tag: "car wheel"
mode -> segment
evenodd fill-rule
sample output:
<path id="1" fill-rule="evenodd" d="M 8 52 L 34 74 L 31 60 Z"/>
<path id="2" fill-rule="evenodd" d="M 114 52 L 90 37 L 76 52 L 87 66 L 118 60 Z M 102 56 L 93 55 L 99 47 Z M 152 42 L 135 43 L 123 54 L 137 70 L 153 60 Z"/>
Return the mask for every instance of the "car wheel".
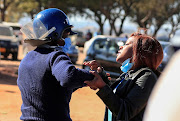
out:
<path id="1" fill-rule="evenodd" d="M 18 56 L 17 52 L 16 52 L 12 54 L 12 58 L 13 60 L 17 60 L 17 56 Z"/>
<path id="2" fill-rule="evenodd" d="M 7 59 L 9 55 L 10 54 L 4 54 L 4 59 Z"/>

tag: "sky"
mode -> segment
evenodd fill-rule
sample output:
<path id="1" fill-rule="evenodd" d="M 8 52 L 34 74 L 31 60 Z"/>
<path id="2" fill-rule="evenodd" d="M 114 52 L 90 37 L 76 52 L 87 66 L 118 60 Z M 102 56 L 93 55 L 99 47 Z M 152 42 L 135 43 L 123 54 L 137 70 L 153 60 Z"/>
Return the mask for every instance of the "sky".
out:
<path id="1" fill-rule="evenodd" d="M 73 29 L 73 30 L 82 31 L 84 34 L 87 33 L 88 29 L 90 29 L 92 33 L 97 32 L 99 27 L 98 24 L 94 21 L 90 19 L 87 19 L 79 16 L 77 17 L 69 17 L 69 22 L 74 26 Z M 132 22 L 131 22 L 129 18 L 127 18 L 124 24 L 123 29 L 126 33 L 132 33 L 136 31 L 137 31 L 138 27 L 138 25 Z M 31 18 L 26 16 L 26 17 L 20 19 L 19 22 L 21 25 L 25 25 L 26 23 L 31 21 Z M 110 27 L 109 28 L 109 24 L 106 22 L 104 26 L 104 34 L 108 34 L 109 31 L 108 31 Z M 164 29 L 161 29 L 158 33 L 159 36 L 166 35 L 168 35 L 168 31 L 167 33 Z M 177 34 L 175 35 L 180 36 L 180 30 L 175 33 Z M 166 25 L 161 28 L 166 28 L 169 26 L 167 25 Z"/>
<path id="2" fill-rule="evenodd" d="M 81 17 L 70 17 L 69 19 L 70 25 L 71 23 L 74 27 L 72 28 L 75 30 L 83 31 L 85 34 L 88 30 L 89 29 L 93 32 L 97 32 L 99 27 L 97 23 L 90 19 L 88 19 Z M 125 23 L 125 29 L 131 33 L 136 31 L 137 29 L 137 25 L 136 25 L 131 22 L 128 21 L 128 19 Z M 26 16 L 26 17 L 21 18 L 19 21 L 19 22 L 21 25 L 25 25 L 27 23 L 31 21 L 31 18 Z M 105 34 L 109 34 L 108 33 L 109 26 L 107 22 L 106 22 L 104 26 Z M 129 29 L 130 28 L 132 29 Z"/>
<path id="3" fill-rule="evenodd" d="M 98 25 L 96 22 L 90 19 L 88 19 L 80 17 L 73 17 L 75 18 L 71 18 L 69 19 L 70 23 L 75 27 L 73 28 L 79 30 L 83 29 L 87 29 L 90 28 L 92 32 L 93 31 L 95 32 L 98 31 L 99 26 Z M 127 32 L 131 33 L 136 31 L 138 27 L 137 26 L 137 25 L 129 21 L 131 20 L 127 19 L 126 20 L 124 24 L 124 28 Z M 105 34 L 108 34 L 108 31 L 110 27 L 108 23 L 109 22 L 105 22 L 104 27 Z"/>
<path id="4" fill-rule="evenodd" d="M 80 18 L 70 18 L 70 22 L 74 27 L 74 29 L 84 31 L 82 30 L 86 30 L 85 33 L 89 27 L 92 31 L 97 32 L 99 27 L 97 23 L 92 20 L 83 18 L 78 17 Z M 131 19 L 127 18 L 123 26 L 123 28 L 124 32 L 128 33 L 132 33 L 137 31 L 138 27 L 139 26 L 131 21 L 129 20 Z M 158 31 L 158 36 L 167 36 L 168 34 L 167 30 L 166 32 L 165 29 L 166 28 L 170 27 L 168 26 L 170 25 L 165 25 L 161 27 L 163 28 Z M 106 22 L 104 26 L 104 27 L 105 34 L 109 34 L 108 33 L 109 28 L 110 28 L 108 23 Z M 180 30 L 175 33 L 177 34 L 175 35 L 180 36 Z"/>

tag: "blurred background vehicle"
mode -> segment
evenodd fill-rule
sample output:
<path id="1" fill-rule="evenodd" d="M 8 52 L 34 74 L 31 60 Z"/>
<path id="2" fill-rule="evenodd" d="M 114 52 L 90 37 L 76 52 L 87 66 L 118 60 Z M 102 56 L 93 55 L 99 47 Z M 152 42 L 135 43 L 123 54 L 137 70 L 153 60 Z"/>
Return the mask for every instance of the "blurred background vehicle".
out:
<path id="1" fill-rule="evenodd" d="M 3 25 L 4 23 L 4 25 L 12 27 L 13 31 L 13 33 L 16 37 L 20 43 L 20 44 L 23 43 L 23 36 L 21 30 L 20 32 L 21 26 L 19 23 L 6 22 L 2 22 Z"/>
<path id="2" fill-rule="evenodd" d="M 84 53 L 86 56 L 84 61 L 88 61 L 95 60 L 101 64 L 107 73 L 111 73 L 110 74 L 112 78 L 118 78 L 121 72 L 120 68 L 120 64 L 116 62 L 116 56 L 119 49 L 119 46 L 123 46 L 125 43 L 127 39 L 128 38 L 118 37 L 120 38 L 109 36 L 101 35 L 97 35 L 85 43 L 84 49 Z M 84 65 L 83 64 L 83 68 L 89 70 L 89 67 Z"/>
<path id="3" fill-rule="evenodd" d="M 85 36 L 86 41 L 90 40 L 92 37 L 93 36 L 91 30 L 89 28 Z"/>
<path id="4" fill-rule="evenodd" d="M 163 71 L 166 66 L 168 63 L 170 59 L 174 52 L 174 49 L 170 42 L 164 41 L 159 41 L 163 49 L 163 57 L 164 55 L 162 62 L 159 67 L 159 70 L 162 71 Z"/>
<path id="5" fill-rule="evenodd" d="M 17 60 L 18 52 L 19 42 L 18 40 L 13 33 L 13 31 L 12 27 L 7 26 L 2 24 L 0 24 L 0 51 L 2 56 L 3 54 L 4 58 L 6 58 L 11 54 L 12 54 L 12 58 L 13 60 Z"/>
<path id="6" fill-rule="evenodd" d="M 72 63 L 76 64 L 76 63 L 78 59 L 79 51 L 78 46 L 72 44 L 70 48 L 67 53 L 67 54 L 70 58 L 72 62 Z"/>
<path id="7" fill-rule="evenodd" d="M 84 42 L 85 44 L 86 40 L 83 34 L 83 32 L 79 31 L 75 31 L 77 34 L 72 35 L 68 36 L 70 37 L 73 44 L 79 46 L 80 47 L 84 47 Z"/>
<path id="8" fill-rule="evenodd" d="M 169 42 L 170 38 L 166 35 L 161 35 L 163 36 L 159 36 L 156 38 L 158 41 L 162 41 Z"/>
<path id="9" fill-rule="evenodd" d="M 119 46 L 123 46 L 128 38 L 124 37 L 116 37 L 101 35 L 97 35 L 99 36 L 94 37 L 85 43 L 84 48 L 84 50 L 83 50 L 86 57 L 85 57 L 84 61 L 88 61 L 95 60 L 99 62 L 104 68 L 107 73 L 110 73 L 111 77 L 115 78 L 119 77 L 120 73 L 122 73 L 120 69 L 120 64 L 116 62 L 116 56 L 119 49 Z M 170 42 L 164 41 L 159 41 L 162 46 L 164 54 L 164 57 L 162 63 L 160 64 L 159 69 L 161 71 L 163 71 L 171 57 L 173 55 L 174 49 Z M 89 70 L 89 67 L 83 65 L 83 68 Z"/>
<path id="10" fill-rule="evenodd" d="M 76 63 L 78 59 L 79 51 L 78 46 L 72 44 L 69 50 L 68 50 L 66 54 L 69 56 L 72 62 L 72 63 L 76 64 Z M 24 47 L 23 52 L 23 56 L 24 56 L 30 51 L 36 49 L 36 47 L 34 47 L 27 43 L 24 43 L 23 45 Z"/>

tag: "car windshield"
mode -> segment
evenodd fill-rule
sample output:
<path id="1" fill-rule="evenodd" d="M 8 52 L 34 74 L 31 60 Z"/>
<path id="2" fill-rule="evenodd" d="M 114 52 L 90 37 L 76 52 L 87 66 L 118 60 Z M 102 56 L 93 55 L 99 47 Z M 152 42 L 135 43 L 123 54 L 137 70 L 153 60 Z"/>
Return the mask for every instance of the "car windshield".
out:
<path id="1" fill-rule="evenodd" d="M 174 50 L 172 46 L 170 45 L 166 46 L 164 49 L 164 53 L 165 53 L 170 56 L 171 55 L 173 54 Z"/>
<path id="2" fill-rule="evenodd" d="M 109 48 L 108 46 L 109 50 L 109 53 L 115 55 L 117 54 L 119 47 L 117 42 L 112 40 L 110 41 L 109 42 L 109 46 L 108 44 Z"/>
<path id="3" fill-rule="evenodd" d="M 161 45 L 163 49 L 169 45 L 163 44 L 161 44 Z"/>
<path id="4" fill-rule="evenodd" d="M 10 26 L 14 29 L 12 30 L 20 30 L 22 28 L 15 26 Z"/>
<path id="5" fill-rule="evenodd" d="M 94 44 L 94 49 L 99 52 L 106 53 L 116 56 L 117 53 L 119 49 L 119 46 L 123 46 L 125 42 L 125 41 L 118 40 L 107 38 L 105 39 L 97 39 Z"/>
<path id="6" fill-rule="evenodd" d="M 13 36 L 13 33 L 11 32 L 9 28 L 5 27 L 0 27 L 0 35 L 7 36 Z"/>
<path id="7" fill-rule="evenodd" d="M 99 39 L 97 40 L 96 40 L 94 45 L 94 49 L 100 51 L 106 51 L 106 47 L 107 43 L 105 39 Z"/>

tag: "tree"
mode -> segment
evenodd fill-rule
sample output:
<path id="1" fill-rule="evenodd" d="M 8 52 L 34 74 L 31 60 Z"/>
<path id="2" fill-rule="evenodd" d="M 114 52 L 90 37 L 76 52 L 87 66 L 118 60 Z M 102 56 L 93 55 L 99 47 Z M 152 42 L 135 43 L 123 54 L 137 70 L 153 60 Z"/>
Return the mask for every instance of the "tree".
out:
<path id="1" fill-rule="evenodd" d="M 110 35 L 114 32 L 118 37 L 123 32 L 122 30 L 125 19 L 131 14 L 132 5 L 141 0 L 97 0 L 99 1 L 94 0 L 90 0 L 86 1 L 82 0 L 78 0 L 77 2 L 73 4 L 75 9 L 73 10 L 76 11 L 77 11 L 88 18 L 92 19 L 99 25 L 101 33 L 103 34 L 104 32 L 103 27 L 105 22 L 108 21 L 110 26 L 110 30 L 109 33 Z M 117 25 L 119 26 L 116 26 Z"/>
<path id="2" fill-rule="evenodd" d="M 177 14 L 176 14 L 170 18 L 169 17 L 169 22 L 171 26 L 171 29 L 169 33 L 169 38 L 173 37 L 175 35 L 176 31 L 180 29 L 180 12 Z"/>
<path id="3" fill-rule="evenodd" d="M 141 27 L 150 29 L 154 28 L 151 35 L 155 36 L 160 28 L 167 23 L 171 25 L 172 27 L 170 34 L 174 34 L 179 28 L 179 24 L 180 22 L 179 18 L 180 4 L 179 0 L 151 0 L 87 0 L 89 1 L 81 0 L 63 0 L 59 1 L 53 0 L 1 0 L 1 8 L 0 6 L 1 14 L 1 19 L 5 21 L 5 13 L 9 12 L 8 13 L 8 21 L 16 21 L 25 13 L 26 13 L 33 18 L 40 11 L 47 8 L 58 8 L 62 10 L 67 14 L 76 16 L 77 14 L 90 19 L 94 20 L 99 26 L 100 31 L 103 35 L 104 31 L 104 26 L 105 22 L 109 22 L 110 28 L 109 32 L 110 36 L 113 32 L 118 36 L 123 32 L 123 28 L 124 22 L 127 17 L 131 17 L 133 21 L 137 23 Z"/>
<path id="4" fill-rule="evenodd" d="M 115 0 L 117 1 L 116 6 L 112 7 L 116 9 L 113 10 L 117 12 L 114 12 L 110 13 L 111 17 L 109 20 L 110 22 L 111 27 L 115 32 L 116 36 L 118 36 L 124 32 L 122 31 L 125 19 L 133 12 L 131 12 L 133 5 L 135 5 L 140 1 L 142 0 Z M 115 27 L 115 22 L 119 23 L 119 26 Z M 118 22 L 116 21 L 119 20 Z"/>
<path id="5" fill-rule="evenodd" d="M 12 17 L 17 21 L 17 19 L 18 19 L 23 16 L 23 13 L 26 13 L 33 19 L 36 14 L 42 10 L 48 8 L 53 8 L 51 7 L 58 8 L 62 9 L 62 5 L 64 10 L 62 11 L 66 10 L 66 11 L 68 10 L 64 8 L 69 8 L 66 5 L 66 4 L 65 0 L 59 1 L 58 2 L 54 0 L 16 0 L 16 2 L 13 2 L 11 6 L 8 11 L 8 13 L 10 13 L 11 18 L 9 18 L 10 20 L 8 21 L 12 21 Z"/>
<path id="6" fill-rule="evenodd" d="M 169 20 L 171 20 L 168 18 L 172 18 L 172 16 L 178 13 L 179 13 L 180 9 L 179 10 L 180 2 L 179 0 L 165 0 L 167 1 L 161 0 L 144 0 L 143 4 L 142 2 L 133 7 L 133 14 L 130 15 L 132 16 L 134 21 L 137 22 L 140 27 L 147 28 L 149 29 L 153 27 L 155 29 L 152 32 L 152 36 L 156 36 L 156 35 L 158 31 L 162 26 L 163 25 Z"/>
<path id="7" fill-rule="evenodd" d="M 6 13 L 9 6 L 14 2 L 16 1 L 14 0 L 1 0 L 0 3 L 1 19 L 1 21 L 5 21 L 5 13 Z"/>
<path id="8" fill-rule="evenodd" d="M 82 0 L 79 0 L 75 2 L 72 1 L 74 0 L 68 0 L 70 1 L 69 4 L 70 2 L 69 6 L 71 7 L 71 13 L 78 14 L 82 15 L 80 16 L 86 16 L 84 17 L 89 18 L 95 21 L 99 26 L 101 34 L 105 33 L 104 32 L 104 28 L 103 27 L 106 20 L 107 19 L 104 14 L 103 11 L 105 4 L 106 3 L 108 3 L 106 2 L 110 0 L 90 0 L 86 1 Z"/>
<path id="9" fill-rule="evenodd" d="M 40 11 L 39 5 L 37 1 L 35 0 L 14 0 L 16 1 L 12 3 L 8 10 L 8 16 L 6 16 L 11 18 L 8 18 L 8 21 L 15 22 L 15 21 L 17 22 L 24 14 L 25 13 L 32 17 L 33 19 L 34 14 L 38 12 L 36 11 Z"/>

